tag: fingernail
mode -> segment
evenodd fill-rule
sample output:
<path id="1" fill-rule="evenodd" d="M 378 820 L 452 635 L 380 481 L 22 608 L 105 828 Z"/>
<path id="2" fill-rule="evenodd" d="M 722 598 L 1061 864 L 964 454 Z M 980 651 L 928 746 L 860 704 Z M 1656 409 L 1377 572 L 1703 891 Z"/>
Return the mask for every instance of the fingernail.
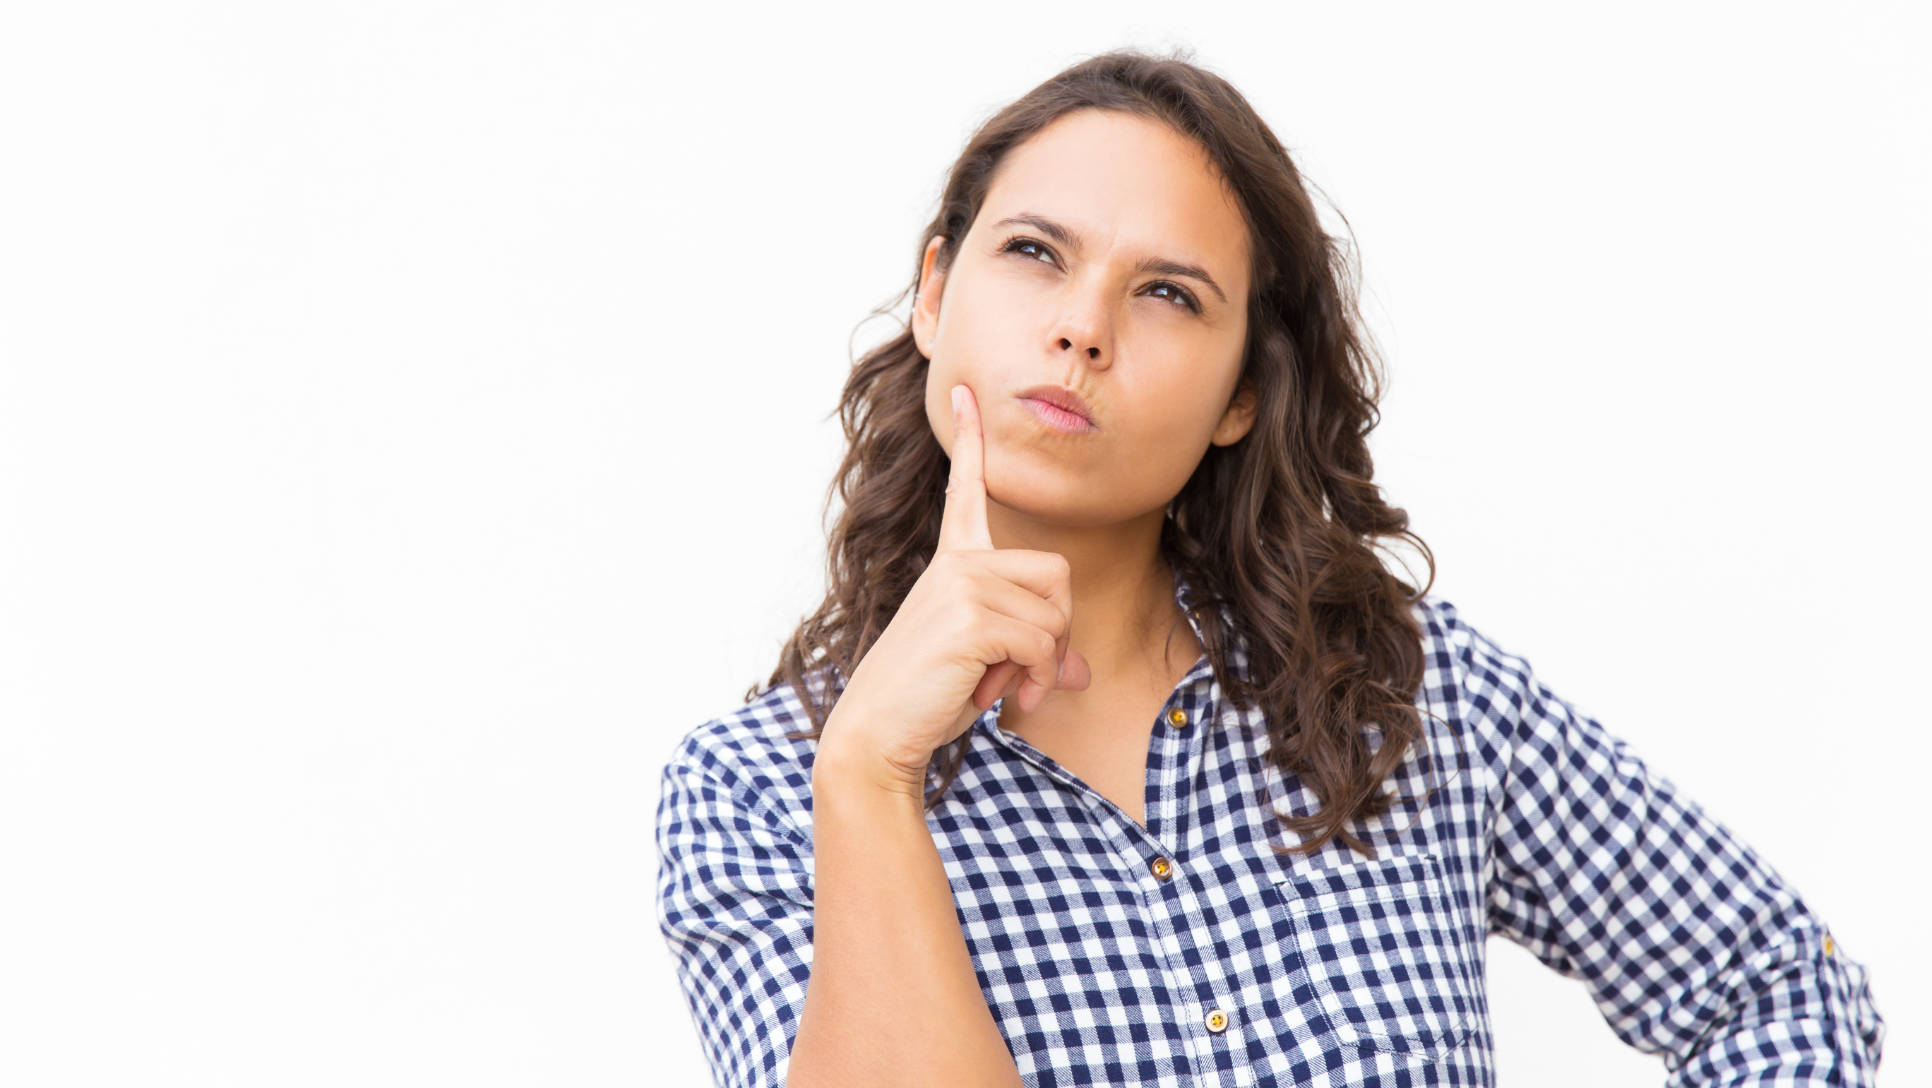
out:
<path id="1" fill-rule="evenodd" d="M 1066 675 L 1066 667 L 1065 660 L 1063 657 L 1059 662 L 1057 668 L 1056 681 L 1063 683 Z"/>
<path id="2" fill-rule="evenodd" d="M 954 412 L 962 411 L 963 405 L 962 394 L 960 386 L 954 386 L 951 391 L 951 399 Z"/>

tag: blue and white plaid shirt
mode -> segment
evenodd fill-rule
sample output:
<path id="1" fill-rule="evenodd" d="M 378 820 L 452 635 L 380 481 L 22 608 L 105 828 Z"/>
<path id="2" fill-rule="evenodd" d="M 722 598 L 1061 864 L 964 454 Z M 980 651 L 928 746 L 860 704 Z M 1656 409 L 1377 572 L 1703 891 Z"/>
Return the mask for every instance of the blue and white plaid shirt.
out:
<path id="1" fill-rule="evenodd" d="M 1333 842 L 1314 858 L 1275 855 L 1266 843 L 1281 833 L 1254 795 L 1265 780 L 1272 807 L 1313 812 L 1313 793 L 1261 763 L 1267 730 L 1227 702 L 1205 654 L 1163 705 L 1149 745 L 1144 827 L 1037 749 L 997 726 L 1000 702 L 976 720 L 972 748 L 943 801 L 927 814 L 982 990 L 1026 1085 L 1366 1086 L 1493 1085 L 1485 938 L 1499 933 L 1587 987 L 1607 1023 L 1629 1046 L 1662 1056 L 1670 1087 L 1719 1084 L 1872 1085 L 1886 1030 L 1861 967 L 1770 865 L 1603 727 L 1542 685 L 1523 658 L 1503 651 L 1433 594 L 1414 606 L 1424 628 L 1427 669 L 1418 702 L 1458 733 L 1423 715 L 1442 789 L 1363 826 L 1374 860 Z M 813 891 L 811 741 L 782 738 L 809 725 L 796 693 L 782 684 L 682 737 L 664 767 L 657 828 L 660 922 L 716 1083 L 731 1088 L 783 1085 L 811 967 Z M 1414 752 L 1392 780 L 1400 795 L 1423 797 L 1433 783 Z M 1246 677 L 1247 655 L 1238 637 L 1227 665 Z M 1176 597 L 1199 635 L 1184 577 Z"/>

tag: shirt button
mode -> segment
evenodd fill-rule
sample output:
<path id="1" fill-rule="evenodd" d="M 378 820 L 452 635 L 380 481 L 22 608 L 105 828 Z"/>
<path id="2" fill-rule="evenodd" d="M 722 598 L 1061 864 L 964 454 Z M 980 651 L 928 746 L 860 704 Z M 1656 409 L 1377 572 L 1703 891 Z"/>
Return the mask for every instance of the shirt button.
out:
<path id="1" fill-rule="evenodd" d="M 1156 857 L 1152 862 L 1150 867 L 1153 875 L 1159 880 L 1166 881 L 1171 877 L 1172 866 L 1168 858 L 1162 857 Z"/>
<path id="2" fill-rule="evenodd" d="M 1168 719 L 1171 725 L 1177 728 L 1185 728 L 1188 724 L 1188 717 L 1186 712 L 1178 706 L 1170 710 L 1168 714 Z"/>
<path id="3" fill-rule="evenodd" d="M 1834 943 L 1831 936 L 1827 934 L 1824 939 L 1823 947 L 1827 955 L 1835 955 L 1834 948 Z"/>
<path id="4" fill-rule="evenodd" d="M 1220 1033 L 1226 1028 L 1228 1016 L 1221 1008 L 1210 1009 L 1205 1019 L 1205 1025 L 1211 1032 Z"/>

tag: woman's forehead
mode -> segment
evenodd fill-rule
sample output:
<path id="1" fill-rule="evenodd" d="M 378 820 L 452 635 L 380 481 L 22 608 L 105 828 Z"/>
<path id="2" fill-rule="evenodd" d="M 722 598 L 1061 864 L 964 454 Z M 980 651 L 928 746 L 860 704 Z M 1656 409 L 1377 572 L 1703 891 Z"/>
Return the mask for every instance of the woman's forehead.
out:
<path id="1" fill-rule="evenodd" d="M 1110 111 L 1085 110 L 1064 116 L 1009 151 L 996 173 L 975 224 L 989 231 L 1002 220 L 1033 215 L 1062 226 L 1078 245 L 1059 240 L 1078 256 L 1098 260 L 1111 251 L 1133 259 L 1150 256 L 1207 267 L 1223 285 L 1238 277 L 1244 288 L 1248 238 L 1245 218 L 1206 151 L 1191 139 L 1159 121 Z"/>

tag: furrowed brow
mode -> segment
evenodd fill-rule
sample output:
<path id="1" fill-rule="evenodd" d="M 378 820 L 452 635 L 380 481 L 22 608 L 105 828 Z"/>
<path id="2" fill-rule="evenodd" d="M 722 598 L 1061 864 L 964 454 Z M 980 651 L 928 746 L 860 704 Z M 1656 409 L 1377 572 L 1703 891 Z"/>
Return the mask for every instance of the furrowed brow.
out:
<path id="1" fill-rule="evenodd" d="M 996 229 L 1012 226 L 1030 226 L 1076 254 L 1082 249 L 1082 237 L 1053 219 L 1031 213 L 1022 213 L 999 220 L 992 225 Z M 1221 287 L 1205 269 L 1197 265 L 1160 257 L 1147 257 L 1137 264 L 1135 272 L 1150 272 L 1170 276 L 1192 278 L 1206 285 L 1224 303 L 1228 300 Z"/>

